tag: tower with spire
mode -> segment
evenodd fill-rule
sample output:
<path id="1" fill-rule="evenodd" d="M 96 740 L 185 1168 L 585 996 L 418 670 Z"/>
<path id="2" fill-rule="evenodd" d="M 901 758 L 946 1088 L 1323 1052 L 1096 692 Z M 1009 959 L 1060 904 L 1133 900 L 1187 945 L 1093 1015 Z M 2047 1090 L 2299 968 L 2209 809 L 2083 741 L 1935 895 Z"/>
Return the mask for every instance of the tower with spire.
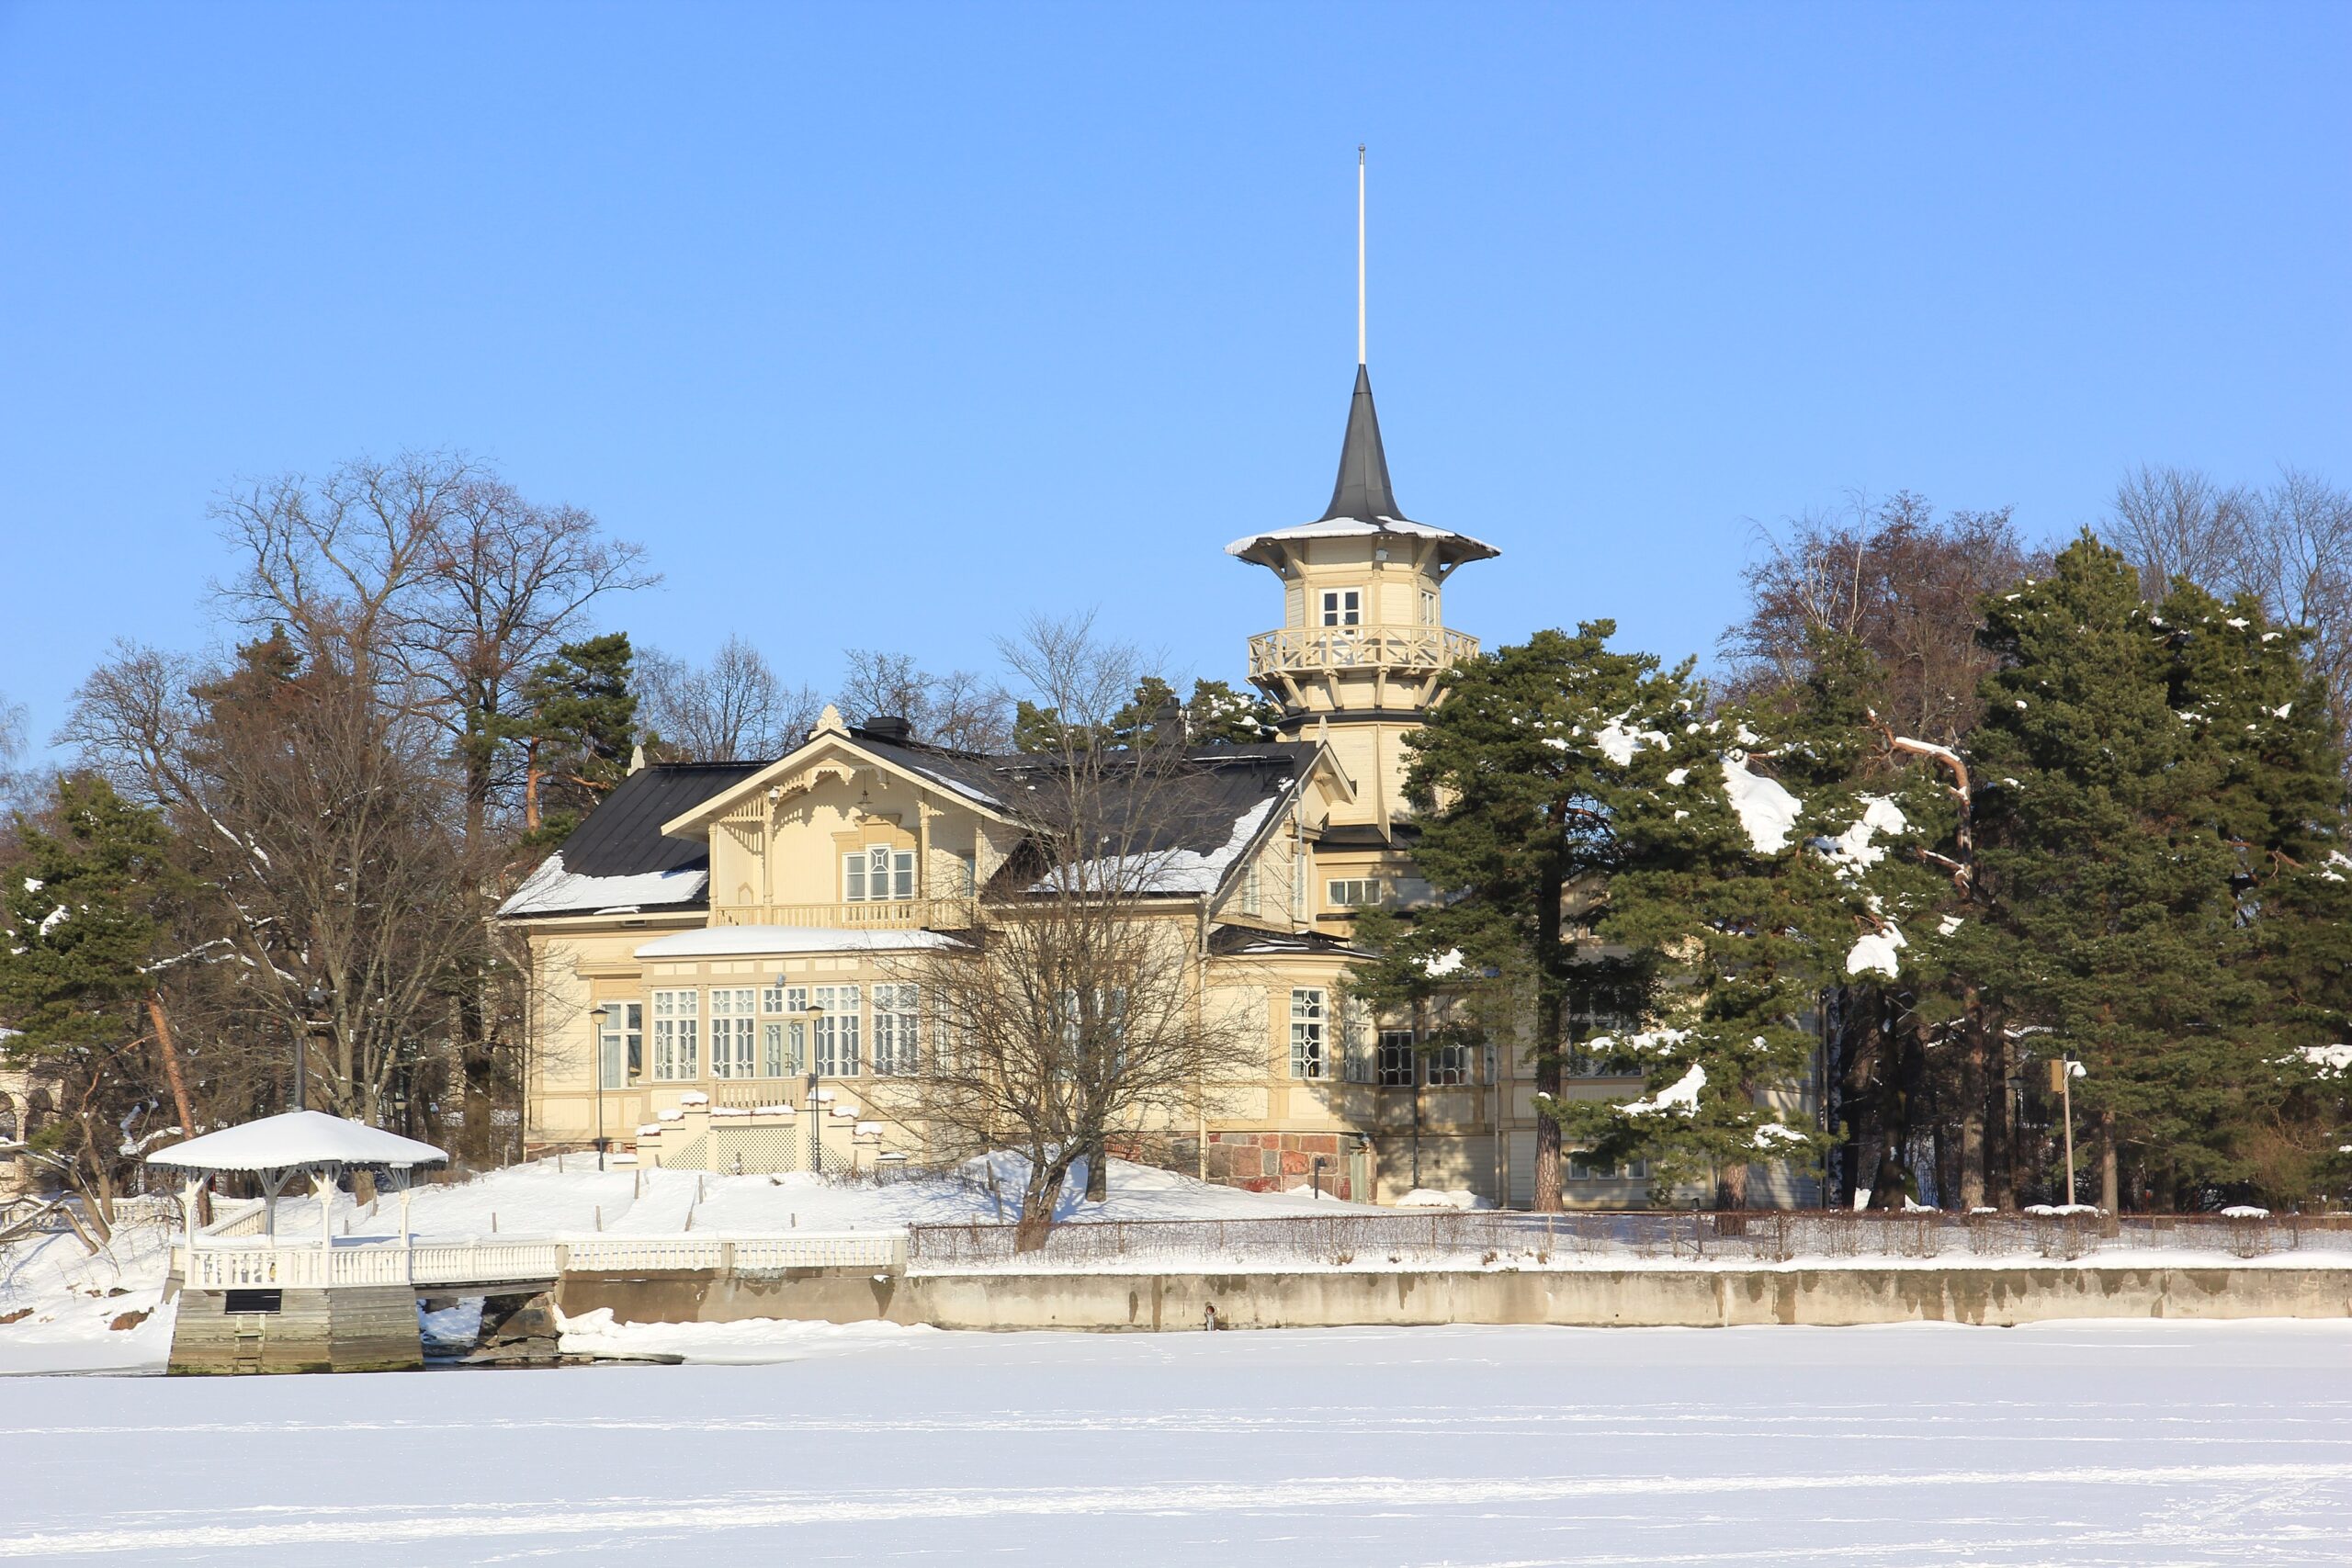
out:
<path id="1" fill-rule="evenodd" d="M 1313 523 L 1238 538 L 1227 552 L 1272 570 L 1284 584 L 1283 625 L 1250 639 L 1249 677 L 1281 710 L 1283 730 L 1295 738 L 1325 738 L 1357 787 L 1353 816 L 1335 815 L 1334 822 L 1373 827 L 1386 840 L 1403 817 L 1404 734 L 1419 727 L 1451 664 L 1477 655 L 1478 642 L 1443 624 L 1444 585 L 1460 564 L 1497 556 L 1499 550 L 1474 537 L 1406 517 L 1393 491 L 1364 353 L 1362 174 L 1360 148 L 1359 224 L 1359 359 L 1335 487 L 1326 513 Z"/>

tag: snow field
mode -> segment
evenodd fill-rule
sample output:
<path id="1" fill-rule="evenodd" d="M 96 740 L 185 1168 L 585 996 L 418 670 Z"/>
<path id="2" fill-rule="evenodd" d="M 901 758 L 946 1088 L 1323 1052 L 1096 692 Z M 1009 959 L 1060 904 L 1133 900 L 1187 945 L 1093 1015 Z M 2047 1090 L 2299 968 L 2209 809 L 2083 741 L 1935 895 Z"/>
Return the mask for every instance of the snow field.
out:
<path id="1" fill-rule="evenodd" d="M 8 1384 L 0 1426 L 0 1561 L 342 1565 L 729 1561 L 1373 1564 L 2341 1564 L 2352 1527 L 2352 1325 L 2113 1323 L 2003 1330 L 1921 1325 L 1870 1329 L 1592 1330 L 1501 1328 L 1111 1336 L 776 1330 L 786 1365 L 232 1380 L 28 1380 Z"/>

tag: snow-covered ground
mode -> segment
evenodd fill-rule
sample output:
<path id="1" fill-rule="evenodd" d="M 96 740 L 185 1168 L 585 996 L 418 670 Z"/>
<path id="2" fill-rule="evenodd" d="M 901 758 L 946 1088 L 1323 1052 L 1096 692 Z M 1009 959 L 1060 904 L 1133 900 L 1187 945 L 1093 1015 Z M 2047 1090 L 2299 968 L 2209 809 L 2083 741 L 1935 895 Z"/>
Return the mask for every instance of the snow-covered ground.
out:
<path id="1" fill-rule="evenodd" d="M 987 1163 L 976 1161 L 957 1176 L 910 1179 L 880 1186 L 829 1179 L 813 1174 L 733 1177 L 661 1169 L 596 1171 L 593 1156 L 545 1160 L 492 1172 L 466 1182 L 420 1188 L 412 1198 L 411 1224 L 417 1235 L 443 1241 L 488 1236 L 733 1235 L 894 1229 L 912 1224 L 1016 1218 L 1023 1165 L 1016 1156 L 997 1156 L 993 1190 Z M 158 1309 L 172 1238 L 160 1226 L 124 1227 L 107 1252 L 91 1258 L 72 1235 L 61 1233 L 0 1248 L 0 1373 L 160 1370 L 168 1357 L 171 1308 Z M 1084 1201 L 1082 1167 L 1058 1211 L 1065 1221 L 1247 1218 L 1375 1210 L 1301 1194 L 1255 1194 L 1114 1159 L 1104 1201 Z M 360 1204 L 338 1191 L 330 1223 L 336 1235 L 391 1235 L 397 1230 L 397 1200 Z M 316 1237 L 320 1216 L 314 1200 L 288 1197 L 278 1204 L 281 1240 Z"/>
<path id="2" fill-rule="evenodd" d="M 226 1380 L 39 1379 L 0 1382 L 0 1560 L 243 1564 L 972 1561 L 1324 1564 L 2342 1564 L 2352 1529 L 2352 1325 L 2128 1323 L 2005 1330 L 1923 1325 L 1868 1329 L 1601 1330 L 1485 1328 L 1121 1337 L 803 1330 L 787 1365 Z"/>

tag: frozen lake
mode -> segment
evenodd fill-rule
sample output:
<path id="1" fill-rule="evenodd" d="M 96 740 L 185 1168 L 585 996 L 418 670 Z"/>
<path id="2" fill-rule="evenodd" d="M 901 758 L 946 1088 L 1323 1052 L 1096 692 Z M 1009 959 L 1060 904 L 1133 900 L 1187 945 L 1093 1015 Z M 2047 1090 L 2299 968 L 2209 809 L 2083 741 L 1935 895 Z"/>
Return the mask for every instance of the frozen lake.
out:
<path id="1" fill-rule="evenodd" d="M 1383 1564 L 2340 1564 L 2352 1558 L 2352 1324 L 2246 1324 L 1699 1330 L 1446 1329 L 1109 1337 L 807 1330 L 784 1340 L 780 1364 L 201 1381 L 96 1378 L 0 1379 L 0 1560 L 246 1564 L 765 1562 Z"/>

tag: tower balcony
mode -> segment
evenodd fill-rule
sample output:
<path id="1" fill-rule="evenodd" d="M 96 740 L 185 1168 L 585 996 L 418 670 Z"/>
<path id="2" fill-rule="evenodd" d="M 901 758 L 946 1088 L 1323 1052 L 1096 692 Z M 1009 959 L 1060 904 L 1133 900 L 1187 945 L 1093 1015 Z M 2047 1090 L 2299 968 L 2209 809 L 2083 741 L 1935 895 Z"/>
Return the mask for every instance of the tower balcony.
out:
<path id="1" fill-rule="evenodd" d="M 1286 627 L 1253 636 L 1249 643 L 1249 676 L 1254 682 L 1281 682 L 1285 677 L 1322 677 L 1345 671 L 1431 675 L 1459 661 L 1479 656 L 1480 645 L 1473 637 L 1437 626 L 1370 626 Z"/>

